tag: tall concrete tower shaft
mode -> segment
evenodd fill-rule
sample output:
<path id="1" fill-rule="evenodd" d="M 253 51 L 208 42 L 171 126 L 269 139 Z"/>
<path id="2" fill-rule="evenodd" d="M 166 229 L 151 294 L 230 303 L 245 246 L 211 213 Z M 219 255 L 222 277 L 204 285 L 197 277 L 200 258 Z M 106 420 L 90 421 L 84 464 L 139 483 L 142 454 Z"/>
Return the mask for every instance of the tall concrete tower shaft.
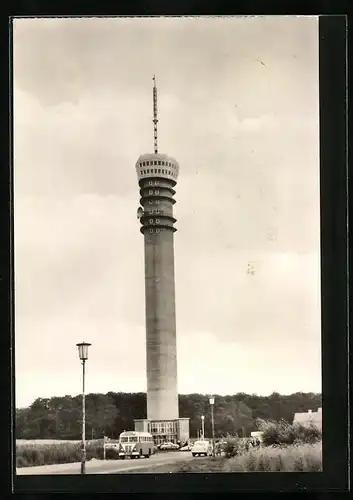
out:
<path id="1" fill-rule="evenodd" d="M 166 155 L 156 153 L 139 156 L 136 166 L 140 191 L 140 201 L 141 207 L 139 211 L 141 226 L 140 230 L 144 237 L 146 316 L 147 368 L 147 419 L 152 421 L 178 419 L 177 360 L 175 302 L 174 253 L 174 224 L 176 220 L 173 216 L 173 210 L 175 190 L 179 169 L 179 165 L 176 160 Z"/>
<path id="2" fill-rule="evenodd" d="M 141 223 L 141 231 L 144 236 L 146 316 L 147 406 L 147 419 L 151 421 L 172 420 L 178 419 L 177 362 L 175 305 L 174 250 L 174 224 L 177 220 L 173 217 L 174 191 L 179 171 L 179 166 L 176 160 L 166 155 L 158 153 L 157 122 L 157 91 L 155 77 L 153 77 L 153 113 L 154 135 L 154 154 L 147 154 L 140 156 L 136 164 L 137 173 L 140 190 L 140 207 L 137 212 Z"/>
<path id="3" fill-rule="evenodd" d="M 189 417 L 179 418 L 178 404 L 176 326 L 175 307 L 174 250 L 175 219 L 173 215 L 174 195 L 179 172 L 179 164 L 174 158 L 158 152 L 157 123 L 157 90 L 154 76 L 153 91 L 154 153 L 141 155 L 136 164 L 136 168 L 140 190 L 140 206 L 136 212 L 141 224 L 140 230 L 144 237 L 145 278 L 146 321 L 147 398 L 147 419 L 134 419 L 135 431 L 150 432 L 156 445 L 166 441 L 185 443 L 189 438 Z"/>

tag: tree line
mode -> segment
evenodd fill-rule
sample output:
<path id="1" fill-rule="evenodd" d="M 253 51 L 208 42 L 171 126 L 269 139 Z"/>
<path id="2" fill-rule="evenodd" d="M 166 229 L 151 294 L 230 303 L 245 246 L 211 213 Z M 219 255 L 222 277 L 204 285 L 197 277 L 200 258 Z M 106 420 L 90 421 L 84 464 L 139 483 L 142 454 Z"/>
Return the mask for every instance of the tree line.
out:
<path id="1" fill-rule="evenodd" d="M 242 436 L 249 436 L 251 431 L 256 430 L 256 423 L 258 419 L 267 420 L 284 420 L 291 424 L 295 413 L 311 410 L 316 411 L 321 405 L 321 394 L 300 392 L 289 395 L 281 395 L 275 392 L 269 396 L 250 395 L 243 393 L 226 396 L 215 396 L 214 414 L 215 430 L 216 436 L 229 434 Z M 27 408 L 16 409 L 15 432 L 17 439 L 68 439 L 77 440 L 81 438 L 82 401 L 80 396 L 74 396 L 67 395 L 63 397 L 38 398 Z M 122 431 L 134 429 L 133 419 L 146 418 L 146 393 L 120 393 L 109 392 L 105 394 L 86 394 L 86 439 L 98 439 L 106 436 L 117 438 Z M 205 436 L 211 436 L 211 411 L 208 396 L 200 394 L 179 395 L 179 417 L 190 417 L 190 436 L 195 438 L 201 427 L 201 416 L 205 415 Z"/>

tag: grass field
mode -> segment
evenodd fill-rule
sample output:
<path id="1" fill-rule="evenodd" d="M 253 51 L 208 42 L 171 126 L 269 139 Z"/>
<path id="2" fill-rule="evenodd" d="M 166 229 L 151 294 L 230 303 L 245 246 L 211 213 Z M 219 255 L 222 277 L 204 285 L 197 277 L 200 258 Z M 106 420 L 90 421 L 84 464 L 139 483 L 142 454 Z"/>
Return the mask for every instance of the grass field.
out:
<path id="1" fill-rule="evenodd" d="M 251 451 L 242 455 L 229 459 L 225 466 L 224 472 L 240 472 L 263 471 L 274 472 L 278 471 L 291 472 L 318 472 L 322 471 L 322 444 L 320 442 L 313 444 L 302 444 L 279 447 L 270 446 L 257 450 Z"/>
<path id="2" fill-rule="evenodd" d="M 306 444 L 281 447 L 268 447 L 257 450 L 246 452 L 243 454 L 232 458 L 218 457 L 196 458 L 190 461 L 181 462 L 171 465 L 156 466 L 153 471 L 144 469 L 131 471 L 131 473 L 144 473 L 148 472 L 159 473 L 201 473 L 224 472 L 290 472 L 318 472 L 322 471 L 322 457 L 321 442 L 312 445 Z"/>
<path id="3" fill-rule="evenodd" d="M 16 441 L 16 467 L 26 467 L 44 465 L 67 463 L 77 462 L 81 460 L 81 441 L 47 440 L 32 440 L 30 441 L 20 440 L 20 442 Z M 89 441 L 86 448 L 87 454 L 87 460 L 94 458 L 103 459 L 103 441 Z"/>
<path id="4" fill-rule="evenodd" d="M 31 445 L 35 446 L 36 445 L 42 446 L 43 445 L 50 445 L 67 444 L 65 443 L 74 444 L 82 442 L 79 440 L 64 440 L 56 439 L 58 440 L 52 439 L 38 439 L 32 440 L 20 439 L 16 439 L 16 446 L 20 446 Z"/>

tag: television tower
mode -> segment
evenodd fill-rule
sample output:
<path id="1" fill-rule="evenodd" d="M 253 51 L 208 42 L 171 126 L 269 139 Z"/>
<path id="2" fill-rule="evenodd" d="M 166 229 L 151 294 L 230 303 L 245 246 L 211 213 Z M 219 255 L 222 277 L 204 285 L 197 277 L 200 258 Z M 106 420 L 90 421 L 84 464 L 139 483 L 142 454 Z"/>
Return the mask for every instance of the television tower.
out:
<path id="1" fill-rule="evenodd" d="M 179 419 L 178 401 L 175 297 L 174 258 L 174 224 L 176 220 L 173 216 L 174 194 L 179 172 L 179 164 L 174 158 L 158 152 L 158 117 L 156 80 L 154 75 L 153 80 L 153 114 L 154 136 L 154 153 L 141 155 L 137 160 L 136 168 L 140 190 L 140 206 L 136 212 L 141 224 L 140 230 L 144 237 L 145 283 L 146 345 L 147 377 L 147 421 L 135 421 L 135 429 L 146 430 L 146 422 L 157 443 L 164 440 L 176 441 L 189 432 L 189 419 Z"/>

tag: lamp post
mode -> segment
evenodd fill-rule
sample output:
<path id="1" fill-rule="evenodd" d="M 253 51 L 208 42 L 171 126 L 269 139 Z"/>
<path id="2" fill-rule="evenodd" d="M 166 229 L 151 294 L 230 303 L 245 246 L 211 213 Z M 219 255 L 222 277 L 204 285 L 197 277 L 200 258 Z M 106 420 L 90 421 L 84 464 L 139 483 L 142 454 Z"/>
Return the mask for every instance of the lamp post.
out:
<path id="1" fill-rule="evenodd" d="M 215 399 L 212 395 L 209 399 L 209 402 L 211 406 L 211 410 L 212 428 L 212 451 L 214 457 L 215 455 L 215 449 L 214 430 L 214 405 Z"/>
<path id="2" fill-rule="evenodd" d="M 83 368 L 82 375 L 83 373 L 82 382 L 82 444 L 81 465 L 81 474 L 85 474 L 86 456 L 86 448 L 85 425 L 85 363 L 88 358 L 88 348 L 91 344 L 83 342 L 75 345 L 78 347 L 79 357 L 82 363 L 82 370 Z"/>
<path id="3" fill-rule="evenodd" d="M 202 426 L 202 439 L 203 441 L 205 436 L 204 429 L 204 422 L 205 416 L 203 415 L 201 416 Z"/>

